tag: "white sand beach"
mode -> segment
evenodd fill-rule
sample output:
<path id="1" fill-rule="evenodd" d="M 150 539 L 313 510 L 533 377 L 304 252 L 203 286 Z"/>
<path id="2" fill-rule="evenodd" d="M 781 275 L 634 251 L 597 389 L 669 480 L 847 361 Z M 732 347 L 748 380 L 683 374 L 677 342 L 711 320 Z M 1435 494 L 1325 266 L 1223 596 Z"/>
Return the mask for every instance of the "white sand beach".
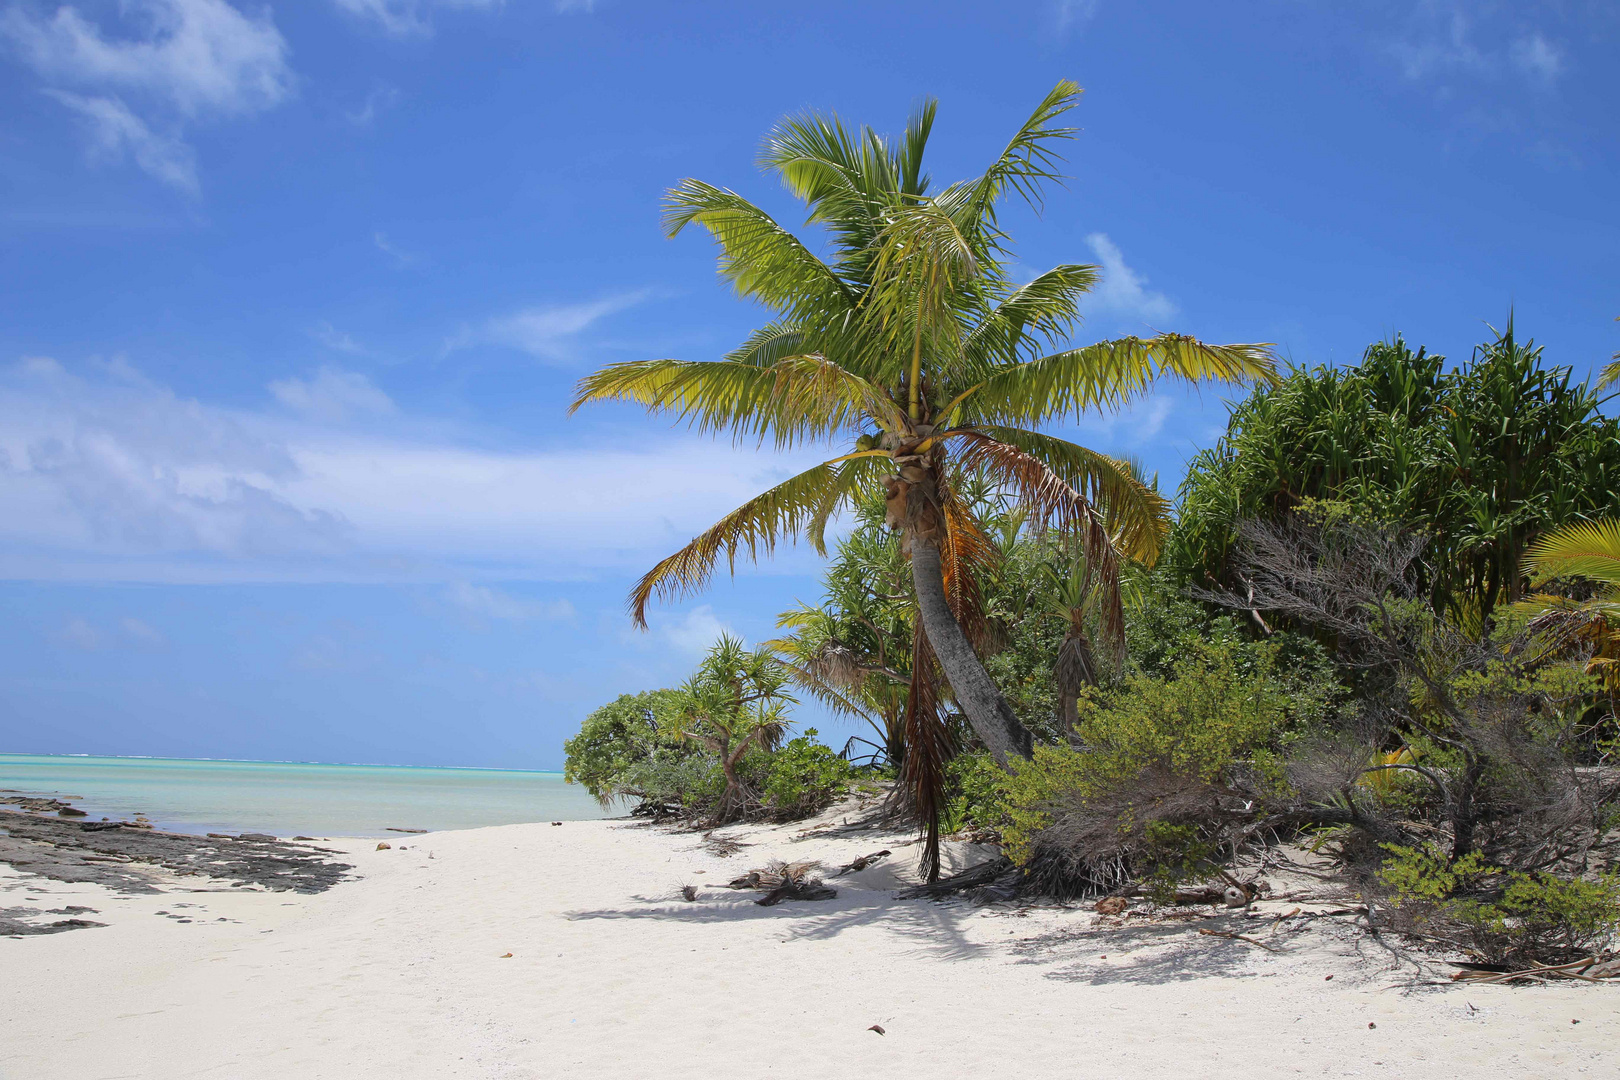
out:
<path id="1" fill-rule="evenodd" d="M 1264 901 L 1250 914 L 1165 924 L 1103 919 L 1084 908 L 1039 908 L 895 899 L 915 852 L 896 832 L 802 837 L 808 824 L 725 830 L 750 846 L 725 858 L 702 848 L 701 837 L 618 820 L 521 825 L 403 837 L 381 852 L 372 841 L 337 842 L 357 864 L 353 878 L 317 896 L 266 892 L 174 877 L 163 895 L 119 897 L 99 885 L 66 885 L 0 868 L 0 907 L 88 907 L 105 927 L 0 941 L 0 1076 L 7 1080 L 112 1080 L 116 1078 L 476 1078 L 874 1075 L 1114 1077 L 1360 1076 L 1481 1078 L 1615 1075 L 1620 1069 L 1620 1013 L 1612 985 L 1412 987 L 1413 970 L 1333 919 L 1275 921 L 1301 903 Z M 755 893 L 717 887 L 772 858 L 841 864 L 885 846 L 895 858 L 836 880 L 836 900 L 758 907 Z M 1200 924 L 1245 932 L 1279 951 L 1196 932 Z M 695 903 L 680 898 L 682 884 L 699 885 Z"/>

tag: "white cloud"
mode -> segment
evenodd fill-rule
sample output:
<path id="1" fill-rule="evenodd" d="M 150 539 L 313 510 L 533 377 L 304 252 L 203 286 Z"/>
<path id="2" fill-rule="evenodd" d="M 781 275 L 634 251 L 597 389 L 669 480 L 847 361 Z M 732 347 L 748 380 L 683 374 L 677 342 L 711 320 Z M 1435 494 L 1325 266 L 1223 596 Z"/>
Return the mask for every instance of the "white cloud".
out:
<path id="1" fill-rule="evenodd" d="M 655 620 L 655 632 L 681 652 L 693 656 L 701 656 L 709 650 L 722 634 L 733 633 L 730 626 L 716 616 L 711 605 L 704 604 L 692 609 L 679 618 Z"/>
<path id="2" fill-rule="evenodd" d="M 292 477 L 297 467 L 288 449 L 231 414 L 181 399 L 166 390 L 126 378 L 91 380 L 72 375 L 51 360 L 31 360 L 6 371 L 0 379 L 0 502 L 8 511 L 0 521 L 0 553 L 85 551 L 199 554 L 234 558 L 335 550 L 345 529 L 339 516 L 321 509 L 304 510 L 291 504 L 274 489 Z"/>
<path id="3" fill-rule="evenodd" d="M 382 112 L 394 106 L 400 98 L 400 91 L 391 85 L 381 84 L 370 90 L 360 108 L 345 113 L 346 118 L 357 126 L 367 126 Z"/>
<path id="4" fill-rule="evenodd" d="M 322 345 L 334 350 L 359 355 L 365 355 L 367 351 L 353 336 L 332 326 L 331 322 L 323 321 L 311 333 Z"/>
<path id="5" fill-rule="evenodd" d="M 1099 283 L 1084 299 L 1084 309 L 1088 315 L 1103 315 L 1151 324 L 1173 317 L 1177 311 L 1176 305 L 1162 293 L 1147 289 L 1147 279 L 1126 264 L 1122 252 L 1104 233 L 1090 233 L 1085 239 L 1097 258 L 1102 271 Z"/>
<path id="6" fill-rule="evenodd" d="M 139 619 L 132 617 L 124 617 L 119 622 L 119 626 L 127 640 L 134 645 L 147 648 L 161 648 L 167 645 L 167 639 L 160 631 Z"/>
<path id="7" fill-rule="evenodd" d="M 567 600 L 545 601 L 534 601 L 517 598 L 492 588 L 461 581 L 453 584 L 446 592 L 446 599 L 457 608 L 477 616 L 508 621 L 526 621 L 535 619 L 556 620 L 572 618 L 575 614 L 574 606 Z"/>
<path id="8" fill-rule="evenodd" d="M 127 154 L 145 172 L 162 182 L 192 195 L 198 194 L 199 188 L 193 152 L 178 134 L 161 135 L 155 132 L 119 99 L 110 97 L 87 97 L 60 90 L 45 90 L 47 94 L 80 115 L 90 134 L 89 155 L 95 161 L 121 162 Z"/>
<path id="9" fill-rule="evenodd" d="M 0 560 L 0 578 L 39 580 L 228 581 L 413 581 L 442 583 L 572 579 L 645 568 L 748 498 L 814 460 L 814 448 L 789 456 L 680 435 L 641 434 L 634 449 L 598 448 L 576 435 L 560 448 L 491 450 L 472 435 L 396 412 L 365 416 L 364 432 L 328 419 L 315 424 L 278 406 L 257 412 L 221 408 L 177 395 L 124 367 L 78 375 L 47 359 L 0 367 Z M 320 416 L 322 380 L 318 374 L 284 393 Z M 797 553 L 783 548 L 774 569 L 796 567 Z M 342 396 L 356 385 L 338 378 L 327 383 Z"/>
<path id="10" fill-rule="evenodd" d="M 363 374 L 323 366 L 309 379 L 291 378 L 270 383 L 269 388 L 274 397 L 285 406 L 311 419 L 329 421 L 341 421 L 356 413 L 389 413 L 395 410 L 392 400 Z"/>
<path id="11" fill-rule="evenodd" d="M 515 349 L 552 363 L 566 364 L 576 361 L 579 355 L 578 335 L 603 318 L 634 306 L 648 297 L 647 291 L 638 291 L 583 303 L 530 307 L 505 316 L 492 319 L 476 329 L 466 329 L 444 343 L 447 352 L 478 345 L 491 345 Z"/>
<path id="12" fill-rule="evenodd" d="M 1563 53 L 1538 32 L 1533 32 L 1513 42 L 1510 52 L 1514 65 L 1531 78 L 1550 85 L 1564 69 Z"/>
<path id="13" fill-rule="evenodd" d="M 1070 32 L 1088 22 L 1095 16 L 1098 6 L 1099 0 L 1057 0 L 1051 5 L 1056 32 L 1059 37 L 1065 36 Z"/>
<path id="14" fill-rule="evenodd" d="M 432 16 L 435 10 L 450 9 L 490 10 L 502 6 L 502 0 L 334 0 L 338 7 L 357 17 L 374 20 L 388 33 L 400 36 L 431 34 L 433 29 Z"/>
<path id="15" fill-rule="evenodd" d="M 57 643 L 67 647 L 87 651 L 98 649 L 102 645 L 103 635 L 85 619 L 76 616 L 70 618 L 54 636 Z"/>
<path id="16" fill-rule="evenodd" d="M 418 261 L 419 257 L 399 248 L 390 241 L 386 234 L 381 231 L 375 231 L 373 235 L 374 244 L 379 250 L 393 258 L 399 266 L 411 265 Z"/>
<path id="17" fill-rule="evenodd" d="M 1530 4 L 1521 9 L 1467 0 L 1423 0 L 1412 7 L 1401 35 L 1385 45 L 1406 79 L 1416 82 L 1442 80 L 1462 76 L 1481 81 L 1498 80 L 1510 65 L 1533 82 L 1549 85 L 1564 71 L 1564 53 L 1539 30 L 1507 25 L 1504 16 L 1513 16 L 1515 23 L 1532 9 Z M 1542 6 L 1539 16 L 1556 15 L 1557 5 Z"/>
<path id="18" fill-rule="evenodd" d="M 95 144 L 103 150 L 127 148 L 141 168 L 169 184 L 195 193 L 196 183 L 189 149 L 180 141 L 179 120 L 248 115 L 274 108 L 293 92 L 295 80 L 287 61 L 289 47 L 266 11 L 251 17 L 223 0 L 130 0 L 120 6 L 123 35 L 116 35 L 85 19 L 73 6 L 62 6 L 49 18 L 15 6 L 0 14 L 0 33 L 28 65 L 49 84 L 55 98 L 91 121 Z M 90 92 L 88 96 L 63 91 L 66 86 Z M 170 134 L 154 135 L 154 126 L 171 129 Z"/>

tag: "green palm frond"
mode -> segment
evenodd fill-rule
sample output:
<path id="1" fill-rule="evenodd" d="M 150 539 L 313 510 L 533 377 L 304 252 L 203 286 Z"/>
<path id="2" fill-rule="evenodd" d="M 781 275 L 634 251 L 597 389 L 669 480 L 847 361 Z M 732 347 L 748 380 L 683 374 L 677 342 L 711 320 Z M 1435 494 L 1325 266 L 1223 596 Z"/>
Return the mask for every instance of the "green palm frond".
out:
<path id="1" fill-rule="evenodd" d="M 689 178 L 670 190 L 665 199 L 664 228 L 671 237 L 693 222 L 707 229 L 721 247 L 719 270 L 742 295 L 754 298 L 784 314 L 794 316 L 804 313 L 823 315 L 830 310 L 855 307 L 858 297 L 833 269 L 816 257 L 799 239 L 779 225 L 767 213 L 737 193 Z"/>
<path id="2" fill-rule="evenodd" d="M 1612 358 L 1612 362 L 1606 365 L 1601 369 L 1600 376 L 1597 386 L 1598 390 L 1606 389 L 1620 381 L 1620 353 L 1616 353 Z"/>
<path id="3" fill-rule="evenodd" d="M 749 500 L 675 553 L 662 560 L 637 582 L 629 597 L 628 607 L 636 626 L 646 628 L 646 606 L 654 596 L 667 600 L 705 588 L 712 575 L 715 563 L 723 555 L 733 573 L 739 552 L 753 562 L 772 553 L 779 540 L 799 534 L 825 500 L 828 489 L 836 486 L 840 478 L 838 464 L 828 462 L 813 467 Z"/>
<path id="4" fill-rule="evenodd" d="M 1528 569 L 1533 581 L 1542 582 L 1558 577 L 1576 576 L 1589 578 L 1620 589 L 1620 519 L 1580 522 L 1566 526 L 1535 541 L 1527 550 Z"/>
<path id="5" fill-rule="evenodd" d="M 1077 129 L 1053 126 L 1053 122 L 1077 105 L 1081 90 L 1073 81 L 1064 80 L 1057 83 L 1012 138 L 997 160 L 979 178 L 954 185 L 939 196 L 940 206 L 956 220 L 963 231 L 983 236 L 987 248 L 998 249 L 1001 236 L 995 228 L 996 204 L 1009 192 L 1017 193 L 1038 210 L 1042 207 L 1041 187 L 1045 182 L 1062 179 L 1056 144 L 1073 137 Z"/>
<path id="6" fill-rule="evenodd" d="M 819 355 L 792 355 L 764 367 L 733 361 L 685 361 L 664 359 L 613 364 L 579 380 L 570 412 L 594 401 L 618 400 L 638 403 L 651 412 L 669 412 L 702 434 L 728 432 L 737 438 L 771 439 L 781 448 L 860 429 L 867 419 L 890 431 L 905 425 L 903 413 L 880 388 Z"/>
<path id="7" fill-rule="evenodd" d="M 1093 265 L 1070 264 L 1055 267 L 1012 291 L 973 327 L 964 344 L 964 353 L 970 363 L 978 365 L 987 376 L 994 368 L 1018 361 L 1025 347 L 1061 340 L 1080 318 L 1080 302 L 1097 280 L 1099 268 Z"/>
<path id="8" fill-rule="evenodd" d="M 1142 394 L 1158 379 L 1168 376 L 1189 381 L 1268 382 L 1275 380 L 1276 358 L 1270 343 L 1211 345 L 1181 334 L 1162 334 L 1149 339 L 1126 337 L 1064 351 L 997 372 L 958 395 L 953 407 L 960 419 L 1022 424 L 1077 417 L 1088 409 L 1121 407 Z"/>

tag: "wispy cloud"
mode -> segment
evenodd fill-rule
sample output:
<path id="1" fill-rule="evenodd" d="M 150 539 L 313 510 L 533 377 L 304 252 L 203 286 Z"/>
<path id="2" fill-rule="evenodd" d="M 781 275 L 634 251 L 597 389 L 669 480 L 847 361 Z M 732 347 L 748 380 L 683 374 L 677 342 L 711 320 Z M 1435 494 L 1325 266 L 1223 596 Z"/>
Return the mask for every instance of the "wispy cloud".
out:
<path id="1" fill-rule="evenodd" d="M 161 182 L 194 196 L 200 191 L 193 152 L 177 131 L 166 134 L 156 133 L 117 97 L 88 97 L 64 91 L 46 89 L 45 93 L 78 114 L 89 134 L 88 155 L 96 163 L 120 163 L 128 156 L 142 170 Z"/>
<path id="2" fill-rule="evenodd" d="M 270 383 L 269 389 L 277 401 L 307 418 L 326 421 L 342 421 L 357 413 L 390 413 L 394 411 L 393 401 L 363 374 L 324 366 L 308 379 L 290 378 Z"/>
<path id="3" fill-rule="evenodd" d="M 1522 72 L 1534 80 L 1550 86 L 1562 72 L 1564 67 L 1563 51 L 1548 41 L 1540 32 L 1532 32 L 1512 42 L 1509 53 L 1515 66 Z"/>
<path id="4" fill-rule="evenodd" d="M 364 127 L 370 125 L 378 115 L 393 107 L 400 99 L 400 91 L 396 87 L 386 84 L 379 84 L 370 91 L 359 107 L 344 114 L 347 119 L 356 126 Z"/>
<path id="5" fill-rule="evenodd" d="M 434 581 L 442 584 L 568 578 L 635 569 L 663 555 L 749 497 L 812 462 L 814 450 L 786 456 L 685 436 L 656 437 L 631 448 L 570 443 L 556 448 L 490 450 L 476 433 L 459 433 L 438 420 L 389 412 L 382 392 L 345 372 L 283 380 L 262 411 L 224 408 L 178 395 L 124 367 L 76 373 L 51 360 L 0 366 L 0 537 L 0 578 L 43 580 L 209 581 Z"/>
<path id="6" fill-rule="evenodd" d="M 89 122 L 93 147 L 100 156 L 128 153 L 139 167 L 163 182 L 194 194 L 197 189 L 195 169 L 180 132 L 182 121 L 249 115 L 273 108 L 292 94 L 296 82 L 288 63 L 288 45 L 266 12 L 250 17 L 223 0 L 130 0 L 120 6 L 122 34 L 87 20 L 72 6 L 62 6 L 49 18 L 15 5 L 0 15 L 0 32 L 26 64 L 45 80 L 54 98 Z"/>
<path id="7" fill-rule="evenodd" d="M 419 256 L 401 248 L 392 242 L 383 231 L 373 231 L 373 241 L 378 250 L 394 259 L 397 265 L 402 266 L 411 265 L 419 261 Z"/>
<path id="8" fill-rule="evenodd" d="M 456 608 L 478 617 L 507 621 L 556 620 L 572 618 L 575 614 L 574 606 L 567 600 L 542 601 L 521 599 L 490 587 L 461 581 L 453 584 L 446 592 L 446 599 Z"/>
<path id="9" fill-rule="evenodd" d="M 311 333 L 322 345 L 333 350 L 358 355 L 365 355 L 368 351 L 351 335 L 334 327 L 330 322 L 322 321 Z"/>
<path id="10" fill-rule="evenodd" d="M 1095 16 L 1100 0 L 1055 0 L 1051 5 L 1052 18 L 1056 34 L 1061 38 L 1082 27 Z"/>
<path id="11" fill-rule="evenodd" d="M 1153 324 L 1174 317 L 1177 307 L 1165 294 L 1147 289 L 1147 279 L 1128 266 L 1120 249 L 1106 234 L 1096 232 L 1088 235 L 1085 240 L 1096 256 L 1102 272 L 1099 283 L 1085 298 L 1084 309 L 1088 315 L 1105 315 L 1122 320 Z"/>
<path id="12" fill-rule="evenodd" d="M 580 354 L 579 335 L 601 320 L 639 304 L 649 296 L 648 291 L 642 290 L 582 303 L 535 306 L 489 320 L 479 327 L 464 329 L 446 341 L 445 350 L 450 352 L 478 345 L 490 345 L 514 349 L 551 363 L 568 364 L 576 361 Z"/>
<path id="13" fill-rule="evenodd" d="M 71 616 L 50 636 L 55 643 L 64 647 L 82 651 L 93 651 L 111 647 L 146 649 L 160 649 L 167 646 L 168 638 L 158 630 L 142 620 L 129 616 L 117 619 L 114 630 L 104 630 L 82 616 Z"/>
<path id="14" fill-rule="evenodd" d="M 702 656 L 723 634 L 732 632 L 731 627 L 716 616 L 711 605 L 704 604 L 692 609 L 681 616 L 655 618 L 653 629 L 658 636 L 681 652 L 690 656 Z"/>
<path id="15" fill-rule="evenodd" d="M 1530 5 L 1520 9 L 1464 0 L 1424 0 L 1412 7 L 1401 33 L 1386 44 L 1387 51 L 1408 81 L 1430 82 L 1460 77 L 1491 82 L 1514 70 L 1534 83 L 1550 86 L 1564 70 L 1564 51 L 1539 28 L 1525 28 L 1524 18 L 1548 14 Z"/>
<path id="16" fill-rule="evenodd" d="M 502 6 L 502 0 L 334 0 L 339 8 L 355 16 L 372 21 L 386 32 L 398 36 L 427 35 L 433 33 L 433 14 L 445 10 L 492 10 Z"/>

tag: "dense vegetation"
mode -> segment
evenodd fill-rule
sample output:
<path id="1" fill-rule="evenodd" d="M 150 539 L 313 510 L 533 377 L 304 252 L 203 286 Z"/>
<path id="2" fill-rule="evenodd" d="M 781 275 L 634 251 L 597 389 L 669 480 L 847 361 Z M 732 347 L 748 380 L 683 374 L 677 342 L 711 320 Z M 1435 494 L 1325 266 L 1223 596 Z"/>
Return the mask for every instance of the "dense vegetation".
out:
<path id="1" fill-rule="evenodd" d="M 993 207 L 1009 191 L 1031 198 L 1052 173 L 1057 117 L 1073 104 L 1074 88 L 1059 86 L 982 177 L 932 193 L 919 164 L 934 114 L 928 105 L 898 142 L 815 117 L 787 122 L 768 140 L 765 158 L 831 239 L 828 264 L 734 193 L 689 180 L 670 194 L 670 229 L 701 223 L 721 243 L 723 273 L 781 315 L 723 361 L 620 364 L 582 381 L 579 401 L 624 398 L 712 430 L 776 442 L 849 436 L 852 450 L 757 497 L 649 572 L 631 598 L 638 621 L 650 598 L 704 585 L 717 559 L 768 552 L 779 537 L 805 531 L 821 551 L 828 522 L 842 510 L 851 529 L 830 552 L 821 600 L 781 614 L 782 636 L 753 650 L 723 639 L 686 686 L 604 705 L 569 744 L 569 774 L 604 799 L 629 798 L 639 811 L 709 822 L 815 813 L 862 775 L 892 779 L 889 811 L 923 830 L 922 873 L 936 877 L 941 830 L 1002 842 L 1023 891 L 1066 897 L 1136 890 L 1167 900 L 1180 882 L 1224 878 L 1265 849 L 1290 843 L 1330 859 L 1346 883 L 1377 899 L 1392 927 L 1450 944 L 1488 962 L 1520 966 L 1596 949 L 1620 923 L 1615 693 L 1620 687 L 1620 425 L 1601 412 L 1602 397 L 1507 326 L 1458 366 L 1398 338 L 1370 346 L 1357 366 L 1273 372 L 1267 346 L 1208 346 L 1177 335 L 1060 348 L 1096 268 L 1066 265 L 1014 288 Z M 1159 377 L 1253 379 L 1257 388 L 1233 405 L 1225 437 L 1190 463 L 1173 523 L 1169 504 L 1135 467 L 1038 432 L 1042 422 L 1125 403 Z M 836 755 L 807 736 L 783 743 L 796 693 L 871 726 Z"/>

